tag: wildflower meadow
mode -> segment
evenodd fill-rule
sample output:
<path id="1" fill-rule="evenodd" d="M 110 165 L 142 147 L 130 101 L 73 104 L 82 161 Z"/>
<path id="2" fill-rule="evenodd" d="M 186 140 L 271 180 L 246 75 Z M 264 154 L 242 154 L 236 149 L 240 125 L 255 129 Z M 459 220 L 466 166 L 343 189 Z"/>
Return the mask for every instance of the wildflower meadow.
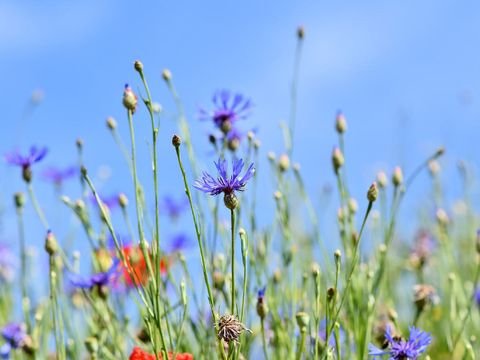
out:
<path id="1" fill-rule="evenodd" d="M 312 105 L 330 116 L 306 117 L 302 111 L 303 84 L 310 75 L 302 68 L 310 53 L 304 49 L 311 45 L 308 24 L 289 28 L 284 54 L 290 65 L 283 70 L 284 101 L 273 100 L 282 118 L 268 119 L 257 116 L 263 100 L 275 91 L 254 97 L 244 85 L 241 91 L 227 78 L 215 88 L 179 86 L 176 78 L 193 78 L 201 74 L 175 72 L 175 65 L 116 54 L 118 61 L 126 64 L 119 79 L 108 90 L 116 101 L 105 101 L 101 97 L 90 103 L 82 96 L 89 91 L 67 81 L 65 90 L 85 109 L 101 103 L 105 112 L 88 119 L 78 119 L 75 105 L 68 110 L 72 120 L 59 118 L 53 121 L 58 131 L 39 136 L 31 129 L 41 125 L 43 100 L 57 102 L 48 92 L 35 91 L 22 114 L 21 106 L 12 119 L 2 118 L 2 127 L 8 128 L 7 122 L 18 123 L 19 137 L 2 145 L 0 236 L 0 359 L 102 359 L 159 360 L 324 359 L 465 360 L 480 359 L 480 227 L 474 163 L 451 155 L 450 142 L 431 141 L 420 150 L 403 138 L 409 161 L 382 162 L 387 149 L 368 150 L 368 143 L 387 135 L 372 128 L 368 133 L 357 131 L 363 121 L 349 108 L 319 99 Z M 89 87 L 99 86 L 109 69 L 88 79 Z M 82 132 L 71 138 L 60 134 L 73 133 L 82 121 Z M 369 111 L 374 112 L 381 98 L 372 98 Z M 228 49 L 218 44 L 218 57 Z M 399 130 L 394 136 L 400 143 L 403 132 Z M 125 33 L 137 30 L 123 24 Z M 362 159 L 367 171 L 355 164 Z M 3 101 L 10 95 L 4 86 Z M 54 107 L 70 106 L 59 101 Z M 107 167 L 104 159 L 114 159 Z M 223 66 L 234 72 L 227 61 Z"/>

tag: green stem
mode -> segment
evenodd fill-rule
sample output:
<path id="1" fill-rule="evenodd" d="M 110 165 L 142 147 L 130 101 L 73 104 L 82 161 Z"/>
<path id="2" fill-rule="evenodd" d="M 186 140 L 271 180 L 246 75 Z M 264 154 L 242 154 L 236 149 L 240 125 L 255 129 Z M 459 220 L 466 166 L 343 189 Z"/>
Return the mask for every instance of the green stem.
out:
<path id="1" fill-rule="evenodd" d="M 28 183 L 27 185 L 29 196 L 36 212 L 45 229 L 45 230 L 49 230 L 50 228 L 45 216 L 37 200 L 34 192 L 31 183 Z"/>
<path id="2" fill-rule="evenodd" d="M 261 318 L 261 326 L 262 342 L 262 346 L 265 359 L 266 360 L 268 360 L 268 355 L 266 338 L 265 331 L 264 320 L 265 319 Z"/>
<path id="3" fill-rule="evenodd" d="M 306 342 L 306 338 L 307 332 L 306 328 L 302 328 L 304 329 L 301 329 L 301 338 L 300 343 L 297 349 L 296 360 L 300 360 L 305 349 Z"/>
<path id="4" fill-rule="evenodd" d="M 56 277 L 55 260 L 53 255 L 50 255 L 49 259 L 50 285 L 50 297 L 52 313 L 52 317 L 54 330 L 56 349 L 56 353 L 59 360 L 66 360 L 65 348 L 63 338 L 63 326 L 61 326 L 61 315 L 58 308 L 58 301 L 56 287 Z"/>
<path id="5" fill-rule="evenodd" d="M 20 249 L 21 273 L 20 275 L 21 279 L 21 284 L 22 306 L 24 314 L 24 319 L 27 326 L 27 333 L 31 333 L 31 323 L 28 309 L 26 301 L 28 301 L 27 284 L 27 267 L 26 256 L 25 235 L 23 217 L 23 212 L 21 207 L 17 207 L 18 233 L 19 231 Z"/>
<path id="6" fill-rule="evenodd" d="M 234 209 L 231 209 L 231 264 L 231 314 L 234 315 L 235 313 L 235 213 Z"/>

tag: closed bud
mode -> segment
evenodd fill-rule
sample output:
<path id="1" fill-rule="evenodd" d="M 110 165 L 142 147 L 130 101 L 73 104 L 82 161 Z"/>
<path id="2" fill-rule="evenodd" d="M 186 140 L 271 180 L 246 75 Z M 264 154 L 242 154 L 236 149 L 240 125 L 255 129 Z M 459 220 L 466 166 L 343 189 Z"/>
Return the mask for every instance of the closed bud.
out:
<path id="1" fill-rule="evenodd" d="M 181 139 L 178 135 L 174 134 L 176 135 L 173 135 L 172 140 L 172 145 L 176 148 L 178 148 L 181 144 Z"/>
<path id="2" fill-rule="evenodd" d="M 213 274 L 213 284 L 215 289 L 219 290 L 223 290 L 225 282 L 225 277 L 223 273 L 219 271 L 215 271 Z"/>
<path id="3" fill-rule="evenodd" d="M 79 149 L 77 150 L 81 150 L 83 147 L 84 143 L 82 138 L 77 138 L 75 143 L 77 148 Z"/>
<path id="4" fill-rule="evenodd" d="M 51 256 L 53 256 L 58 250 L 58 245 L 55 237 L 53 233 L 49 230 L 47 233 L 45 241 L 45 249 L 47 253 Z"/>
<path id="5" fill-rule="evenodd" d="M 336 295 L 336 289 L 332 287 L 331 287 L 327 289 L 327 301 L 329 301 L 329 302 L 333 300 Z"/>
<path id="6" fill-rule="evenodd" d="M 253 143 L 255 149 L 257 150 L 259 149 L 261 145 L 261 141 L 257 139 L 255 139 Z"/>
<path id="7" fill-rule="evenodd" d="M 238 199 L 234 193 L 233 192 L 231 193 L 226 193 L 224 196 L 224 203 L 227 208 L 231 210 L 233 210 L 237 207 L 239 203 Z"/>
<path id="8" fill-rule="evenodd" d="M 373 182 L 370 187 L 367 193 L 367 197 L 368 201 L 372 203 L 375 202 L 378 196 L 378 190 L 376 182 Z"/>
<path id="9" fill-rule="evenodd" d="M 334 171 L 337 175 L 339 170 L 343 165 L 344 163 L 344 157 L 340 149 L 336 147 L 333 149 L 332 156 L 332 162 L 334 170 Z"/>
<path id="10" fill-rule="evenodd" d="M 305 31 L 304 26 L 301 25 L 297 27 L 297 38 L 301 40 L 305 37 Z"/>
<path id="11" fill-rule="evenodd" d="M 279 200 L 282 198 L 282 193 L 279 191 L 275 191 L 274 194 L 274 199 L 278 201 Z"/>
<path id="12" fill-rule="evenodd" d="M 311 266 L 311 273 L 313 278 L 316 279 L 320 274 L 320 267 L 318 263 L 314 262 Z"/>
<path id="13" fill-rule="evenodd" d="M 343 113 L 339 111 L 336 116 L 335 124 L 335 128 L 337 132 L 337 133 L 342 134 L 347 131 L 347 124 L 346 119 Z"/>
<path id="14" fill-rule="evenodd" d="M 384 188 L 388 185 L 388 179 L 386 173 L 382 171 L 381 171 L 377 173 L 376 180 L 378 184 L 379 188 L 383 189 Z"/>
<path id="15" fill-rule="evenodd" d="M 32 179 L 33 174 L 30 166 L 23 166 L 22 169 L 22 176 L 23 180 L 27 183 L 30 183 Z"/>
<path id="16" fill-rule="evenodd" d="M 142 73 L 143 71 L 143 63 L 141 61 L 137 60 L 134 63 L 134 68 L 137 72 Z"/>
<path id="17" fill-rule="evenodd" d="M 283 154 L 279 157 L 278 162 L 278 167 L 281 172 L 285 172 L 289 169 L 290 165 L 290 160 L 288 155 L 287 154 Z"/>
<path id="18" fill-rule="evenodd" d="M 113 130 L 115 130 L 117 126 L 117 124 L 116 120 L 112 117 L 108 117 L 106 121 L 106 126 L 107 124 L 108 129 Z"/>
<path id="19" fill-rule="evenodd" d="M 402 169 L 398 166 L 394 168 L 394 169 L 392 177 L 392 182 L 395 187 L 396 187 L 400 186 L 403 182 L 403 174 Z"/>
<path id="20" fill-rule="evenodd" d="M 428 162 L 428 166 L 429 172 L 432 177 L 436 176 L 440 171 L 441 170 L 439 162 L 436 160 L 432 160 Z"/>
<path id="21" fill-rule="evenodd" d="M 445 152 L 445 148 L 442 146 L 443 147 L 439 147 L 436 151 L 434 155 L 435 158 L 442 156 Z"/>
<path id="22" fill-rule="evenodd" d="M 19 209 L 23 208 L 23 207 L 25 204 L 25 197 L 23 193 L 21 192 L 16 192 L 14 195 L 14 203 L 16 208 Z"/>
<path id="23" fill-rule="evenodd" d="M 267 153 L 267 157 L 269 161 L 274 162 L 276 158 L 276 156 L 274 152 L 270 151 Z"/>
<path id="24" fill-rule="evenodd" d="M 162 72 L 162 79 L 163 77 L 164 81 L 169 82 L 171 81 L 172 77 L 171 71 L 168 69 L 164 69 Z"/>
<path id="25" fill-rule="evenodd" d="M 118 202 L 121 208 L 126 208 L 128 205 L 128 200 L 127 196 L 124 193 L 120 193 L 118 196 Z"/>
<path id="26" fill-rule="evenodd" d="M 276 284 L 280 283 L 280 282 L 282 278 L 282 274 L 280 269 L 276 269 L 273 273 L 273 282 Z"/>
<path id="27" fill-rule="evenodd" d="M 334 255 L 335 263 L 339 263 L 341 260 L 341 252 L 338 248 L 334 253 Z"/>
<path id="28" fill-rule="evenodd" d="M 480 230 L 477 230 L 476 243 L 476 250 L 479 255 L 480 253 Z"/>
<path id="29" fill-rule="evenodd" d="M 298 327 L 303 331 L 304 330 L 308 327 L 310 318 L 308 314 L 305 312 L 301 311 L 296 313 L 296 319 Z"/>
<path id="30" fill-rule="evenodd" d="M 357 213 L 358 209 L 358 204 L 355 198 L 350 198 L 348 202 L 348 208 L 350 213 L 353 214 Z"/>
<path id="31" fill-rule="evenodd" d="M 137 106 L 138 100 L 137 96 L 136 95 L 128 84 L 126 84 L 124 90 L 122 102 L 125 108 L 133 113 L 135 112 Z"/>
<path id="32" fill-rule="evenodd" d="M 436 217 L 437 221 L 440 226 L 444 226 L 448 225 L 449 221 L 449 218 L 445 210 L 441 208 L 439 208 L 436 212 Z"/>
<path id="33" fill-rule="evenodd" d="M 182 302 L 183 306 L 186 307 L 187 305 L 187 297 L 186 284 L 184 280 L 182 280 L 180 286 L 180 290 Z"/>

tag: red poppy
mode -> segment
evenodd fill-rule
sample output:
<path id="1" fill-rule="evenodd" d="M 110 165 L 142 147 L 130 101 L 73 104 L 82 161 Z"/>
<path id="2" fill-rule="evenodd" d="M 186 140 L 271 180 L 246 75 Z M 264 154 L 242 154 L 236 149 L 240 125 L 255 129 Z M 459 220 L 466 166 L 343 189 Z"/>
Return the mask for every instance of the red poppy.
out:
<path id="1" fill-rule="evenodd" d="M 142 251 L 139 246 L 127 245 L 123 247 L 122 251 L 126 261 L 126 265 L 122 264 L 122 269 L 123 275 L 125 282 L 128 287 L 132 287 L 136 284 L 137 285 L 145 285 L 148 281 L 149 274 L 147 264 L 144 256 Z M 162 258 L 160 261 L 160 273 L 164 276 L 167 272 L 170 262 L 168 258 Z M 151 259 L 152 263 L 153 261 L 152 257 Z"/>
<path id="2" fill-rule="evenodd" d="M 154 355 L 147 352 L 139 347 L 134 347 L 134 348 L 129 358 L 129 360 L 156 360 L 155 356 Z M 169 351 L 168 356 L 168 360 L 194 360 L 193 355 L 188 353 L 177 353 L 173 359 L 173 353 Z M 160 356 L 160 359 L 162 359 L 162 356 Z"/>

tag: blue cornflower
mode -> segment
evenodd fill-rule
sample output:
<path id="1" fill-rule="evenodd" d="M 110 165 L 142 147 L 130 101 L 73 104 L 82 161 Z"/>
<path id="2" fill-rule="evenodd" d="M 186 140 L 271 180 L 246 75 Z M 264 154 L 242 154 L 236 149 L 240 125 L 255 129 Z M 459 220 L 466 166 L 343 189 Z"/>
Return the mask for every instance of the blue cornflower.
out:
<path id="1" fill-rule="evenodd" d="M 265 286 L 257 291 L 257 301 L 256 308 L 258 316 L 262 319 L 263 319 L 267 316 L 268 312 L 268 308 L 266 303 L 265 300 L 266 286 Z"/>
<path id="2" fill-rule="evenodd" d="M 25 156 L 21 155 L 18 151 L 13 151 L 8 153 L 4 156 L 7 163 L 18 166 L 22 167 L 22 176 L 25 181 L 29 183 L 32 178 L 31 166 L 36 163 L 42 160 L 46 155 L 49 150 L 45 147 L 41 148 L 37 148 L 35 145 L 30 148 L 29 154 Z"/>
<path id="3" fill-rule="evenodd" d="M 246 118 L 249 114 L 252 107 L 252 103 L 251 100 L 238 93 L 233 93 L 227 90 L 220 90 L 215 93 L 212 100 L 215 106 L 215 110 L 208 111 L 204 109 L 200 109 L 199 119 L 204 120 L 212 120 L 217 127 L 225 134 L 229 132 L 233 125 L 237 120 Z"/>
<path id="4" fill-rule="evenodd" d="M 189 238 L 186 234 L 182 233 L 179 233 L 171 237 L 171 240 L 168 247 L 168 252 L 169 252 L 173 253 L 178 252 L 185 248 L 188 244 L 189 242 Z"/>
<path id="5" fill-rule="evenodd" d="M 241 178 L 240 174 L 244 166 L 244 163 L 242 159 L 233 159 L 233 166 L 232 175 L 228 178 L 227 171 L 227 161 L 223 159 L 219 159 L 215 164 L 220 176 L 216 179 L 206 172 L 203 173 L 203 176 L 194 183 L 195 188 L 211 195 L 217 195 L 223 192 L 225 205 L 231 210 L 235 209 L 238 204 L 238 201 L 235 195 L 235 191 L 244 191 L 247 181 L 253 176 L 255 171 L 254 164 L 250 164 L 245 173 Z"/>
<path id="6" fill-rule="evenodd" d="M 412 326 L 409 328 L 410 332 L 409 340 L 399 339 L 392 336 L 390 327 L 386 328 L 385 337 L 387 341 L 387 348 L 383 350 L 378 348 L 371 344 L 369 346 L 369 354 L 375 358 L 385 355 L 389 355 L 390 356 L 389 360 L 417 360 L 419 356 L 423 353 L 431 342 L 432 339 L 429 333 L 420 330 Z"/>
<path id="7" fill-rule="evenodd" d="M 1 331 L 1 336 L 5 339 L 6 343 L 0 348 L 0 357 L 3 359 L 9 359 L 11 350 L 20 348 L 24 343 L 27 337 L 26 331 L 24 325 L 19 323 L 13 323 L 13 322 L 4 326 Z"/>
<path id="8" fill-rule="evenodd" d="M 46 169 L 45 170 L 42 174 L 42 175 L 44 179 L 53 183 L 58 186 L 59 186 L 66 180 L 74 176 L 78 173 L 78 168 L 74 166 L 71 166 L 66 168 L 62 169 L 55 167 L 50 167 Z"/>
<path id="9" fill-rule="evenodd" d="M 166 212 L 171 219 L 177 219 L 181 214 L 188 206 L 188 198 L 185 197 L 179 200 L 177 200 L 172 197 L 167 195 L 163 199 L 162 205 L 162 209 Z"/>
<path id="10" fill-rule="evenodd" d="M 114 283 L 118 276 L 119 272 L 119 261 L 117 258 L 107 272 L 103 272 L 95 273 L 88 277 L 83 277 L 77 274 L 70 274 L 70 281 L 73 286 L 77 288 L 84 289 L 92 289 L 96 287 L 100 288 L 103 287 L 107 287 L 113 283 Z"/>

